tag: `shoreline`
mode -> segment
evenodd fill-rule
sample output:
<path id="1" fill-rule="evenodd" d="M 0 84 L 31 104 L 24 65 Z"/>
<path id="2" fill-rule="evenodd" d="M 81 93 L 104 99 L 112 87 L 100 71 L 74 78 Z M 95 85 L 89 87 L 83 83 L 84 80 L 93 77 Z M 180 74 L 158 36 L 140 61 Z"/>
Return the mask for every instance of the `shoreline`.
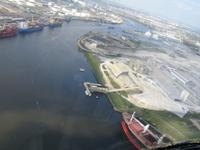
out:
<path id="1" fill-rule="evenodd" d="M 101 76 L 102 76 L 102 72 L 101 74 L 100 69 L 96 69 L 99 68 L 100 64 L 100 60 L 96 55 L 95 57 L 93 52 L 91 52 L 85 48 L 84 48 L 80 42 L 82 38 L 82 35 L 78 41 L 77 39 L 77 45 L 79 48 L 79 49 L 83 51 L 85 56 L 86 56 L 87 60 L 91 66 L 96 79 L 97 79 L 97 81 L 104 84 L 105 81 L 104 80 Z M 107 97 L 113 108 L 116 112 L 122 113 L 124 111 L 119 109 L 115 106 L 115 105 L 112 99 L 112 96 L 119 96 L 118 94 L 114 93 L 110 93 L 105 95 L 107 96 Z M 123 99 L 122 97 L 119 98 Z"/>

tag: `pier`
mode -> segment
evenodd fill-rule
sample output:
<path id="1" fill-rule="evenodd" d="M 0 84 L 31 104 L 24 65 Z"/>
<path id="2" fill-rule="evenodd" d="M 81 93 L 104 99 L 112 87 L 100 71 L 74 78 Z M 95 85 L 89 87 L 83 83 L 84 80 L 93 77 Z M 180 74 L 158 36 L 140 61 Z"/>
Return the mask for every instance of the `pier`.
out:
<path id="1" fill-rule="evenodd" d="M 89 96 L 93 95 L 92 94 L 92 92 L 107 93 L 109 91 L 108 87 L 104 86 L 100 84 L 87 82 L 84 82 L 84 86 L 86 90 L 85 89 L 85 94 Z"/>
<path id="2" fill-rule="evenodd" d="M 108 88 L 108 87 L 101 84 L 96 83 L 84 82 L 84 84 L 83 84 L 86 90 L 85 89 L 85 94 L 89 96 L 91 96 L 93 92 L 106 93 L 104 94 L 109 93 L 116 92 L 125 91 L 129 90 L 136 91 L 140 90 L 139 87 L 131 88 L 124 88 L 114 89 Z"/>

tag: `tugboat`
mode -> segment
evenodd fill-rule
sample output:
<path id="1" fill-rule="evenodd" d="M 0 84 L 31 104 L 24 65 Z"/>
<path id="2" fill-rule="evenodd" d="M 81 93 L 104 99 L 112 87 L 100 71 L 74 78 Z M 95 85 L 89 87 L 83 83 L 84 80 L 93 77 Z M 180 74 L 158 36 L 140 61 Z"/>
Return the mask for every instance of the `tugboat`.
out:
<path id="1" fill-rule="evenodd" d="M 15 27 L 7 26 L 9 25 L 4 25 L 0 30 L 0 38 L 5 38 L 12 37 L 17 35 L 17 31 Z"/>
<path id="2" fill-rule="evenodd" d="M 134 146 L 135 148 L 139 150 L 142 149 L 154 149 L 168 145 L 169 145 L 170 141 L 165 135 L 163 135 L 152 126 L 149 124 L 144 120 L 139 117 L 136 116 L 134 112 L 132 115 L 128 113 L 123 113 L 123 120 L 121 123 L 122 128 L 124 131 L 129 140 Z"/>
<path id="3" fill-rule="evenodd" d="M 61 19 L 57 18 L 50 18 L 49 21 L 48 27 L 50 28 L 61 27 L 63 23 L 63 21 Z"/>
<path id="4" fill-rule="evenodd" d="M 21 22 L 20 24 L 19 31 L 18 29 L 19 33 L 21 33 L 22 34 L 35 32 L 43 30 L 43 25 L 37 22 L 32 20 L 31 22 L 27 21 L 25 22 Z"/>

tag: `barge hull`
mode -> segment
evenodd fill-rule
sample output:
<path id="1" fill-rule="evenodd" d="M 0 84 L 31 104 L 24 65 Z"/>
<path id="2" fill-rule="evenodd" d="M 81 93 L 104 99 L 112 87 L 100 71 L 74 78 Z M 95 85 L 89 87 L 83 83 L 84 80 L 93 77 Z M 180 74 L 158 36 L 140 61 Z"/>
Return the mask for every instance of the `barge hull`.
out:
<path id="1" fill-rule="evenodd" d="M 129 130 L 127 125 L 126 125 L 125 121 L 121 121 L 121 125 L 124 132 L 128 138 L 129 140 L 137 150 L 141 150 L 142 148 L 138 143 L 136 140 L 136 139 L 133 138 Z"/>

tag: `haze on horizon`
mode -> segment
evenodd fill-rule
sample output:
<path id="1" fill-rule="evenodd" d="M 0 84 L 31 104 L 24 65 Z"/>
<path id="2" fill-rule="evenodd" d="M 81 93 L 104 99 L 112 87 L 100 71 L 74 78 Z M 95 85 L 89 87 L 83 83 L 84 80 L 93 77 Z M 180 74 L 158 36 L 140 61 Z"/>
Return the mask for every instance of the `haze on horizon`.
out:
<path id="1" fill-rule="evenodd" d="M 200 30 L 200 20 L 199 22 L 200 14 L 200 1 L 192 0 L 111 0 L 109 1 L 116 2 L 130 8 L 132 8 L 136 10 L 140 10 L 144 12 L 151 13 L 151 14 L 166 18 L 171 19 L 178 22 L 178 23 L 182 23 L 191 27 L 193 27 L 199 30 Z"/>

